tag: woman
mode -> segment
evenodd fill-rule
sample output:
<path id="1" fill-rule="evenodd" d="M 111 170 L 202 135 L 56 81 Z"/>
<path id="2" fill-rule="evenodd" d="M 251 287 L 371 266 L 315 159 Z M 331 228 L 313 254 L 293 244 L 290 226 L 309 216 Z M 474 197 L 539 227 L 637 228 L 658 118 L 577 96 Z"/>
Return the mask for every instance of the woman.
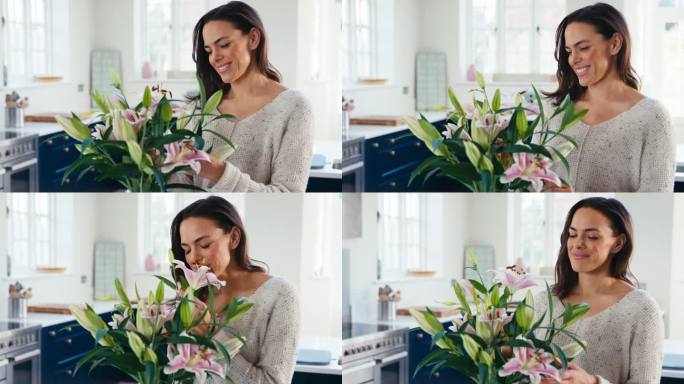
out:
<path id="1" fill-rule="evenodd" d="M 655 300 L 645 291 L 638 289 L 634 277 L 628 269 L 633 246 L 633 234 L 631 218 L 624 206 L 618 200 L 595 197 L 579 201 L 569 210 L 561 236 L 561 246 L 556 266 L 556 283 L 553 287 L 554 316 L 562 315 L 563 303 L 588 303 L 591 307 L 588 314 L 569 328 L 587 343 L 587 349 L 577 357 L 562 376 L 562 383 L 587 384 L 656 384 L 660 382 L 664 325 L 661 312 Z M 535 309 L 539 318 L 549 308 L 545 293 L 535 300 Z M 570 344 L 572 340 L 561 335 L 556 343 L 560 345 Z"/>
<path id="2" fill-rule="evenodd" d="M 230 114 L 236 117 L 236 121 L 221 119 L 208 124 L 207 128 L 231 140 L 238 148 L 225 162 L 215 158 L 201 163 L 201 170 L 198 176 L 186 176 L 185 182 L 212 191 L 238 191 L 303 192 L 307 184 L 312 153 L 312 131 L 313 117 L 310 104 L 300 92 L 281 86 L 281 74 L 268 62 L 267 37 L 263 23 L 255 10 L 243 2 L 231 1 L 210 11 L 200 19 L 194 29 L 193 40 L 194 49 L 193 58 L 199 75 L 208 95 L 223 89 L 223 98 L 217 109 L 218 114 Z M 226 146 L 225 142 L 215 135 L 205 130 L 206 148 Z"/>
<path id="3" fill-rule="evenodd" d="M 254 264 L 248 253 L 246 232 L 241 219 L 234 206 L 222 198 L 214 196 L 192 203 L 176 215 L 171 226 L 172 250 L 175 258 L 195 269 L 203 265 L 209 266 L 219 279 L 228 283 L 215 293 L 215 307 L 217 311 L 223 308 L 235 297 L 245 297 L 254 304 L 253 308 L 231 325 L 246 338 L 246 343 L 232 360 L 229 374 L 237 384 L 289 384 L 293 376 L 298 344 L 299 314 L 298 298 L 293 285 L 284 279 L 268 275 L 263 267 Z M 223 343 L 232 338 L 230 333 L 222 330 L 217 336 Z"/>
<path id="4" fill-rule="evenodd" d="M 607 4 L 599 3 L 580 9 L 567 16 L 560 24 L 556 33 L 556 59 L 558 63 L 557 76 L 560 86 L 555 92 L 546 94 L 557 107 L 568 94 L 578 109 L 589 109 L 588 114 L 576 125 L 564 132 L 577 142 L 577 147 L 567 156 L 570 166 L 570 174 L 560 165 L 555 171 L 577 191 L 597 192 L 601 191 L 622 192 L 647 191 L 672 192 L 674 188 L 675 150 L 672 125 L 668 113 L 660 103 L 639 93 L 639 80 L 630 62 L 631 48 L 630 34 L 626 23 L 619 11 Z M 554 121 L 557 129 L 562 115 Z"/>

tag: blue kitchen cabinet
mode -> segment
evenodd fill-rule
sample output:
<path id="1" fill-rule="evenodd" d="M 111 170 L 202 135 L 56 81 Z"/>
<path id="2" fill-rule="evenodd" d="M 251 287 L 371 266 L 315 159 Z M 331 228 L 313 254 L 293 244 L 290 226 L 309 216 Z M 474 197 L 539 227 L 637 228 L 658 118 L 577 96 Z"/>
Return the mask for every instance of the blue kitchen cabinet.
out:
<path id="1" fill-rule="evenodd" d="M 103 183 L 95 181 L 92 174 L 85 175 L 82 179 L 77 182 L 79 172 L 73 173 L 70 177 L 63 181 L 63 178 L 66 168 L 71 164 L 79 157 L 79 153 L 75 146 L 78 142 L 63 132 L 59 132 L 53 134 L 41 136 L 39 140 L 39 163 L 38 167 L 39 175 L 39 192 L 112 192 L 122 188 L 118 184 L 111 182 Z"/>
<path id="2" fill-rule="evenodd" d="M 342 191 L 342 183 L 341 179 L 316 178 L 312 177 L 307 182 L 306 192 L 319 193 L 338 193 Z"/>
<path id="3" fill-rule="evenodd" d="M 684 384 L 684 379 L 676 378 L 668 378 L 662 377 L 664 378 L 661 378 L 660 384 Z"/>
<path id="4" fill-rule="evenodd" d="M 431 336 L 419 328 L 414 328 L 409 331 L 409 370 L 410 384 L 426 384 L 430 383 L 443 384 L 469 384 L 473 382 L 465 376 L 452 369 L 447 369 L 443 368 L 430 375 L 431 368 L 423 368 L 418 374 L 414 376 L 417 365 L 421 362 L 423 358 L 429 354 L 432 349 L 431 342 Z M 448 323 L 445 327 L 452 324 Z"/>
<path id="5" fill-rule="evenodd" d="M 89 365 L 87 364 L 79 370 L 78 374 L 74 378 L 73 374 L 77 361 L 95 346 L 94 340 L 90 333 L 74 321 L 69 323 L 62 323 L 42 328 L 41 333 L 41 384 L 83 384 L 96 382 L 100 384 L 111 384 L 126 380 L 131 381 L 128 377 L 110 367 L 102 367 L 95 370 L 88 376 Z M 111 312 L 100 315 L 106 323 L 111 321 Z"/>
<path id="6" fill-rule="evenodd" d="M 321 374 L 302 372 L 295 372 L 291 383 L 294 384 L 342 384 L 342 375 L 333 375 Z"/>
<path id="7" fill-rule="evenodd" d="M 407 129 L 402 131 L 365 140 L 364 152 L 365 192 L 463 192 L 467 190 L 459 186 L 455 181 L 442 177 L 434 177 L 424 184 L 420 177 L 409 186 L 410 174 L 415 168 L 432 155 L 430 151 L 421 140 L 414 136 Z M 432 123 L 441 131 L 446 121 Z"/>

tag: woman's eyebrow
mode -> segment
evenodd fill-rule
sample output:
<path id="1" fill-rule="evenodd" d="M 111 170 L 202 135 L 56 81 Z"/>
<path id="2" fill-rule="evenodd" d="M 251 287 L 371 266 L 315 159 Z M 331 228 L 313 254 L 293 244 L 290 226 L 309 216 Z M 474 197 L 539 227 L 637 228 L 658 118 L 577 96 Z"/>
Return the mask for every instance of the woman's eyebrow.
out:
<path id="1" fill-rule="evenodd" d="M 583 43 L 588 43 L 589 41 L 585 39 L 586 40 L 582 40 L 574 44 L 573 47 L 575 47 Z M 569 46 L 565 46 L 566 49 L 570 47 Z"/>
<path id="2" fill-rule="evenodd" d="M 220 37 L 213 42 L 213 44 L 217 44 L 220 41 L 224 39 L 225 39 L 229 38 L 227 36 L 224 36 Z M 209 48 L 209 46 L 207 45 L 205 45 L 204 48 Z"/>

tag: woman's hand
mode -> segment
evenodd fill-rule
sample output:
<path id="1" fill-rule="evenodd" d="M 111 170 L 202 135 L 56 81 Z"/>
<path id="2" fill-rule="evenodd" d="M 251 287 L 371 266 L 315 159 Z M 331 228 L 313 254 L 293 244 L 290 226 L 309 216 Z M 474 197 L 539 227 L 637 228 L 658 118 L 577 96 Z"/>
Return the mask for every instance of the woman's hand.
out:
<path id="1" fill-rule="evenodd" d="M 193 333 L 205 336 L 207 335 L 209 331 L 208 327 L 211 323 L 211 316 L 208 310 L 201 323 L 197 327 L 193 328 Z M 196 298 L 194 302 L 195 303 L 194 307 L 193 316 L 192 315 L 193 321 L 197 320 L 202 314 L 207 307 L 207 305 L 203 302 Z"/>
<path id="2" fill-rule="evenodd" d="M 555 185 L 545 181 L 544 183 L 543 192 L 570 192 L 570 193 L 574 192 L 574 190 L 572 186 L 567 184 L 563 184 L 559 187 Z"/>
<path id="3" fill-rule="evenodd" d="M 214 157 L 210 155 L 210 161 L 200 161 L 201 167 L 199 174 L 199 176 L 207 179 L 215 183 L 220 179 L 226 170 L 227 164 L 218 160 Z"/>
<path id="4" fill-rule="evenodd" d="M 562 384 L 598 384 L 599 382 L 598 378 L 594 375 L 591 375 L 581 368 L 572 363 L 568 363 L 568 367 L 565 373 L 561 374 Z"/>

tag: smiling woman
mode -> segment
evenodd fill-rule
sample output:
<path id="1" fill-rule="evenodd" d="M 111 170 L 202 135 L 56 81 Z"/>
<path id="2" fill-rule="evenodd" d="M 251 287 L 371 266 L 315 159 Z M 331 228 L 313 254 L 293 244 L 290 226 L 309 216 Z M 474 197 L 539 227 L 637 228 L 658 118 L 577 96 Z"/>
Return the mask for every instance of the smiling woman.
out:
<path id="1" fill-rule="evenodd" d="M 281 86 L 281 75 L 268 59 L 267 35 L 263 23 L 255 10 L 243 2 L 233 1 L 209 11 L 199 20 L 195 28 L 193 37 L 194 55 L 197 71 L 208 94 L 223 90 L 223 97 L 217 108 L 217 113 L 235 116 L 234 120 L 213 121 L 204 131 L 207 147 L 223 146 L 220 136 L 229 138 L 237 147 L 234 154 L 225 162 L 214 159 L 202 162 L 202 168 L 199 176 L 181 175 L 188 182 L 210 191 L 238 191 L 302 192 L 306 186 L 312 151 L 312 134 L 313 114 L 309 102 L 300 92 Z"/>
<path id="2" fill-rule="evenodd" d="M 631 39 L 627 23 L 620 12 L 608 4 L 598 3 L 578 10 L 565 17 L 557 28 L 555 57 L 558 63 L 557 77 L 560 87 L 554 92 L 546 94 L 556 106 L 561 104 L 567 95 L 575 104 L 577 109 L 589 109 L 588 113 L 582 121 L 565 132 L 577 143 L 577 147 L 567 156 L 571 171 L 568 175 L 563 166 L 556 170 L 578 192 L 626 192 L 643 191 L 671 192 L 674 186 L 675 152 L 672 124 L 667 110 L 658 101 L 648 98 L 639 92 L 639 79 L 631 65 Z M 559 126 L 563 117 L 559 116 L 555 126 Z"/>

